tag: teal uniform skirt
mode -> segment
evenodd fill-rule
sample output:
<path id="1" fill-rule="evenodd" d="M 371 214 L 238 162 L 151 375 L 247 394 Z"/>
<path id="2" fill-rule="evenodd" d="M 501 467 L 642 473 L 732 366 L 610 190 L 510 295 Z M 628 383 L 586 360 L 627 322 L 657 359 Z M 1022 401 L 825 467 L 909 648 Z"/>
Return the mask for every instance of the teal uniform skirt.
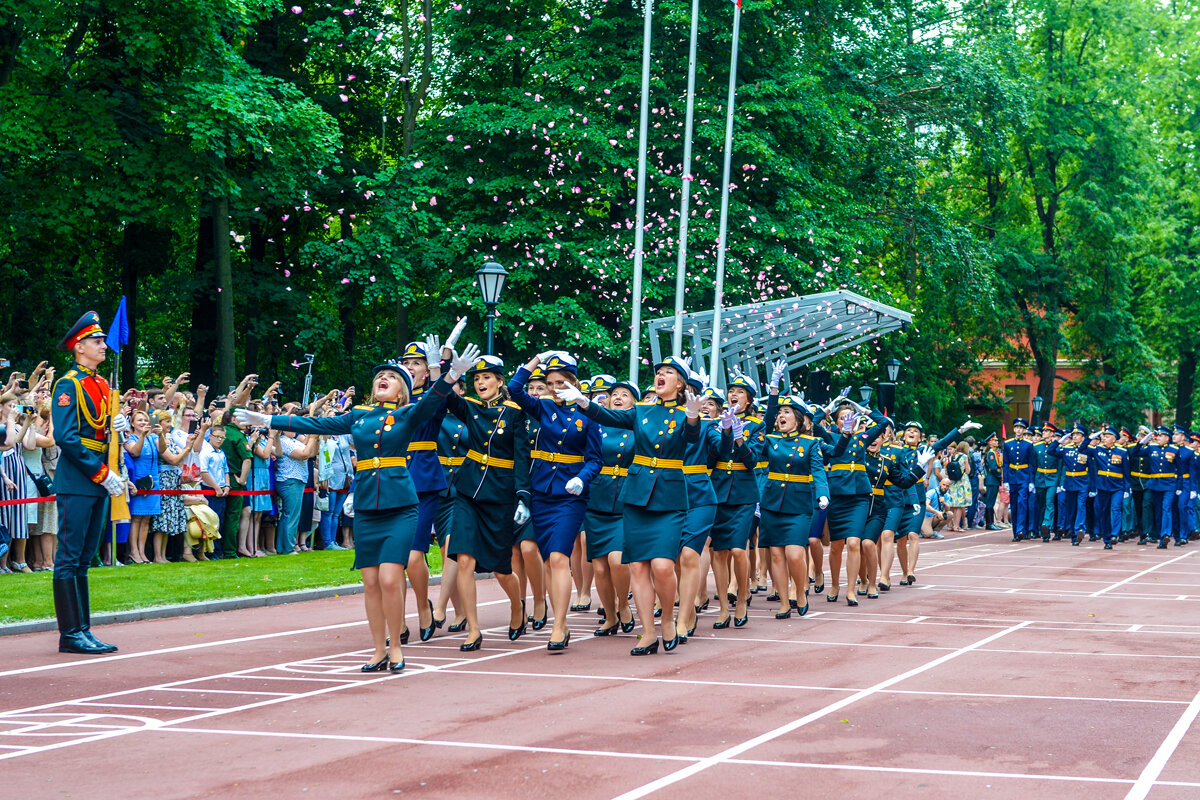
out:
<path id="1" fill-rule="evenodd" d="M 680 552 L 685 548 L 689 548 L 702 555 L 711 534 L 716 517 L 717 505 L 702 505 L 690 508 L 687 513 L 687 520 L 684 527 Z"/>
<path id="2" fill-rule="evenodd" d="M 718 504 L 716 515 L 712 528 L 712 548 L 718 551 L 747 548 L 754 520 L 755 504 Z"/>
<path id="3" fill-rule="evenodd" d="M 622 553 L 622 563 L 631 563 L 649 561 L 656 558 L 663 558 L 675 561 L 678 556 L 682 534 L 686 524 L 687 514 L 686 510 L 649 511 L 642 507 L 626 504 L 622 514 L 624 546 Z"/>
<path id="4" fill-rule="evenodd" d="M 835 495 L 831 497 L 827 518 L 831 541 L 838 541 L 850 538 L 861 538 L 866 525 L 871 495 L 856 495 Z"/>
<path id="5" fill-rule="evenodd" d="M 873 496 L 870 505 L 867 520 L 863 531 L 862 540 L 878 542 L 887 518 L 887 511 L 882 497 Z"/>
<path id="6" fill-rule="evenodd" d="M 782 547 L 795 545 L 807 547 L 809 543 L 809 535 L 812 527 L 813 513 L 797 513 L 762 510 L 759 528 L 759 547 Z"/>
<path id="7" fill-rule="evenodd" d="M 586 554 L 589 561 L 606 557 L 609 553 L 622 551 L 624 538 L 623 531 L 623 519 L 621 514 L 607 513 L 589 510 L 585 515 L 583 528 L 586 533 Z"/>
<path id="8" fill-rule="evenodd" d="M 512 573 L 512 549 L 515 540 L 513 518 L 517 503 L 479 503 L 460 493 L 455 499 L 453 514 L 455 527 L 450 538 L 450 558 L 463 554 L 476 558 L 475 573 L 489 572 L 508 575 Z"/>
<path id="9" fill-rule="evenodd" d="M 407 565 L 417 527 L 418 507 L 414 505 L 378 511 L 356 509 L 354 520 L 355 555 L 354 568 L 376 567 L 383 563 Z"/>
<path id="10" fill-rule="evenodd" d="M 453 522 L 453 511 L 455 498 L 454 491 L 450 489 L 439 493 L 437 510 L 434 525 L 434 534 L 440 550 L 445 551 L 446 547 L 446 539 L 452 530 Z"/>

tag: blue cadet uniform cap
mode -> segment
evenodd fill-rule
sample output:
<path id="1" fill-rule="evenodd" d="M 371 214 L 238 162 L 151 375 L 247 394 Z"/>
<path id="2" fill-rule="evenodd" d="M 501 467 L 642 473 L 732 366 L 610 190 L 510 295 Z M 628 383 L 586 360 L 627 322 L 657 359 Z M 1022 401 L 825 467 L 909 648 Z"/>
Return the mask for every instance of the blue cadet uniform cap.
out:
<path id="1" fill-rule="evenodd" d="M 1185 435 L 1188 433 L 1188 429 L 1180 425 L 1176 424 L 1172 428 L 1172 433 L 1181 433 Z"/>
<path id="2" fill-rule="evenodd" d="M 689 387 L 694 390 L 695 393 L 699 394 L 703 392 L 705 388 L 705 385 L 703 380 L 698 373 L 694 371 L 690 371 L 687 380 Z"/>
<path id="3" fill-rule="evenodd" d="M 798 412 L 811 418 L 813 414 L 812 408 L 804 403 L 799 397 L 792 395 L 781 395 L 778 399 L 777 404 L 779 408 L 787 407 L 795 409 Z"/>
<path id="4" fill-rule="evenodd" d="M 595 391 L 592 386 L 591 382 L 587 380 L 584 380 L 579 383 L 579 388 L 582 393 L 586 394 L 590 394 Z"/>
<path id="5" fill-rule="evenodd" d="M 70 351 L 78 342 L 88 338 L 105 337 L 106 335 L 101 326 L 99 315 L 94 311 L 88 311 L 80 317 L 59 343 L 58 348 L 64 351 Z"/>
<path id="6" fill-rule="evenodd" d="M 504 364 L 503 360 L 496 356 L 490 355 L 483 355 L 478 358 L 471 368 L 467 370 L 467 375 L 472 375 L 479 372 L 493 372 L 502 378 L 504 377 Z"/>
<path id="7" fill-rule="evenodd" d="M 636 401 L 641 401 L 642 393 L 631 381 L 614 381 L 611 388 L 613 390 L 619 387 L 624 388 L 630 392 Z"/>
<path id="8" fill-rule="evenodd" d="M 655 394 L 655 388 L 654 384 L 650 384 L 641 392 L 642 396 L 649 397 Z"/>
<path id="9" fill-rule="evenodd" d="M 564 352 L 555 352 L 542 366 L 545 372 L 558 371 L 567 372 L 573 375 L 577 375 L 578 364 L 576 359 Z"/>
<path id="10" fill-rule="evenodd" d="M 728 388 L 740 387 L 748 391 L 752 400 L 758 394 L 758 388 L 756 382 L 748 376 L 740 374 L 728 383 Z"/>
<path id="11" fill-rule="evenodd" d="M 983 444 L 987 444 L 993 441 L 998 441 L 998 435 L 994 432 L 984 438 L 982 441 Z"/>
<path id="12" fill-rule="evenodd" d="M 1121 426 L 1119 430 L 1120 434 L 1125 436 L 1131 439 L 1133 438 L 1133 434 L 1127 426 Z"/>
<path id="13" fill-rule="evenodd" d="M 1077 422 L 1072 427 L 1071 432 L 1072 434 L 1077 433 L 1087 436 L 1087 431 L 1085 427 L 1081 424 Z"/>
<path id="14" fill-rule="evenodd" d="M 407 343 L 401 355 L 401 359 L 410 358 L 418 358 L 425 359 L 427 356 L 427 351 L 424 343 L 415 341 Z"/>
<path id="15" fill-rule="evenodd" d="M 912 420 L 913 421 L 906 422 L 903 427 L 903 430 L 906 430 L 910 428 L 916 428 L 919 432 L 924 433 L 924 429 L 922 424 L 918 421 Z"/>
<path id="16" fill-rule="evenodd" d="M 1043 428 L 1039 425 L 1032 425 L 1027 428 L 1027 433 L 1037 434 L 1042 432 Z"/>
<path id="17" fill-rule="evenodd" d="M 1119 433 L 1115 427 L 1111 425 L 1106 425 L 1101 428 L 1101 434 L 1111 435 L 1114 437 L 1118 437 Z"/>
<path id="18" fill-rule="evenodd" d="M 409 370 L 397 360 L 388 362 L 375 366 L 373 370 L 373 377 L 385 370 L 390 370 L 399 374 L 406 387 L 407 393 L 411 396 L 413 389 L 413 377 Z"/>
<path id="19" fill-rule="evenodd" d="M 544 383 L 546 380 L 545 372 L 541 366 L 537 366 L 530 374 L 528 380 L 532 381 L 536 380 Z"/>
<path id="20" fill-rule="evenodd" d="M 616 384 L 616 379 L 612 375 L 604 374 L 600 374 L 591 378 L 588 382 L 590 388 L 593 393 L 600 392 L 610 392 Z"/>
<path id="21" fill-rule="evenodd" d="M 725 398 L 717 389 L 710 387 L 703 389 L 700 395 L 701 399 L 709 399 L 715 401 L 719 407 L 724 408 L 725 406 Z"/>
<path id="22" fill-rule="evenodd" d="M 671 367 L 678 372 L 685 382 L 689 379 L 691 372 L 690 366 L 680 359 L 673 356 L 669 356 L 653 366 L 656 373 L 663 366 Z"/>
<path id="23" fill-rule="evenodd" d="M 1154 429 L 1154 435 L 1160 435 L 1171 436 L 1171 430 L 1164 425 L 1160 425 Z"/>
<path id="24" fill-rule="evenodd" d="M 1028 428 L 1028 422 L 1025 418 L 1017 417 L 1013 419 L 1012 424 L 1014 427 L 1019 426 Z"/>

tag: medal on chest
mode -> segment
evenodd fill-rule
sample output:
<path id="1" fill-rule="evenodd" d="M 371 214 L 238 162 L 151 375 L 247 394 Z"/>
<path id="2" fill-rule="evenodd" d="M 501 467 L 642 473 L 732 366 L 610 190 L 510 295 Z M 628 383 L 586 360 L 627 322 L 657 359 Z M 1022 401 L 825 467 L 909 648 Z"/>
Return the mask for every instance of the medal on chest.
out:
<path id="1" fill-rule="evenodd" d="M 383 422 L 385 422 L 384 429 L 386 431 L 390 431 L 395 422 L 394 416 L 389 413 Z"/>

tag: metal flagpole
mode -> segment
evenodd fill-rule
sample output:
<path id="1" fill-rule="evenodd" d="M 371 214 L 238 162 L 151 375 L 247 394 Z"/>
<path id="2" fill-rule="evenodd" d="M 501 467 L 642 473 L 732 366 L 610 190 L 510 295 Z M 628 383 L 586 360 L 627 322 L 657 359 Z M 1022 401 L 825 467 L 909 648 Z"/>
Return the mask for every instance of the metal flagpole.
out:
<path id="1" fill-rule="evenodd" d="M 734 106 L 737 70 L 737 59 L 740 28 L 741 2 L 737 0 L 733 22 L 730 76 L 727 103 L 727 113 L 718 248 L 710 370 L 710 380 L 714 386 L 724 386 L 724 375 L 718 369 L 720 358 L 721 315 L 723 299 L 724 268 L 726 253 L 727 223 L 734 120 Z"/>
<path id="2" fill-rule="evenodd" d="M 645 189 L 648 125 L 651 42 L 653 0 L 644 0 L 645 6 L 640 114 L 640 126 L 636 208 L 636 223 L 632 296 L 633 305 L 632 309 L 629 376 L 632 383 L 637 384 L 639 362 L 644 233 L 645 221 Z"/>
<path id="3" fill-rule="evenodd" d="M 689 64 L 682 173 L 679 242 L 677 260 L 675 315 L 672 343 L 672 353 L 676 358 L 682 355 L 683 322 L 690 196 L 694 108 L 697 41 L 699 9 L 699 0 L 693 0 L 689 52 Z"/>

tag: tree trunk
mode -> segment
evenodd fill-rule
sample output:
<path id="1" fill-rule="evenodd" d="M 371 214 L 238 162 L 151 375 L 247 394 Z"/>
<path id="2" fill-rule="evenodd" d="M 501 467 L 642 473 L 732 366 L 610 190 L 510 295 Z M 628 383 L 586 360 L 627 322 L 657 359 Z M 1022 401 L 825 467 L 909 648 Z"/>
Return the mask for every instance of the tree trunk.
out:
<path id="1" fill-rule="evenodd" d="M 258 366 L 260 342 L 258 331 L 260 309 L 258 300 L 252 297 L 246 300 L 245 316 L 246 322 L 244 336 L 244 369 L 247 374 L 258 373 Z M 264 272 L 263 266 L 266 256 L 267 233 L 262 223 L 253 219 L 249 224 L 249 269 L 251 285 L 257 286 Z"/>
<path id="2" fill-rule="evenodd" d="M 213 198 L 212 205 L 216 296 L 218 316 L 217 333 L 217 379 L 213 392 L 214 396 L 228 386 L 236 383 L 234 372 L 234 331 L 233 308 L 233 287 L 230 246 L 229 211 L 228 197 Z"/>
<path id="3" fill-rule="evenodd" d="M 1176 402 L 1176 424 L 1190 428 L 1193 420 L 1193 396 L 1196 379 L 1197 353 L 1194 349 L 1181 353 L 1177 373 Z"/>
<path id="4" fill-rule="evenodd" d="M 214 385 L 214 357 L 217 346 L 217 306 L 213 276 L 214 246 L 214 227 L 210 204 L 206 201 L 202 201 L 197 233 L 195 263 L 191 296 L 191 312 L 189 371 L 191 375 L 188 389 L 192 389 L 201 384 Z"/>
<path id="5" fill-rule="evenodd" d="M 142 276 L 153 274 L 162 262 L 164 253 L 168 251 L 171 243 L 171 230 L 135 221 L 126 225 L 123 233 L 120 257 L 122 292 L 127 301 L 127 313 L 130 330 L 128 344 L 122 349 L 121 360 L 120 386 L 124 389 L 135 387 L 137 383 L 137 367 L 139 342 L 140 290 Z"/>

